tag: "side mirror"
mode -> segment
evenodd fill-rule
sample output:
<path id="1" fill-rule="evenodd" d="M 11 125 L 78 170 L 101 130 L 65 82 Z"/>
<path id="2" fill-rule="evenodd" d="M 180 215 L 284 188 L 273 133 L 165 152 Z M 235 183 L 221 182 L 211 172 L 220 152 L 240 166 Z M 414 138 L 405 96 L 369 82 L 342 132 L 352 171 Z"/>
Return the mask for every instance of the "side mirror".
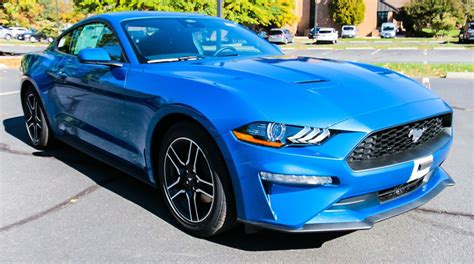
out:
<path id="1" fill-rule="evenodd" d="M 103 65 L 113 67 L 119 67 L 123 66 L 122 64 L 117 62 L 113 62 L 110 56 L 107 52 L 107 51 L 102 48 L 87 48 L 83 49 L 79 52 L 78 57 L 80 62 L 86 64 L 90 64 Z"/>

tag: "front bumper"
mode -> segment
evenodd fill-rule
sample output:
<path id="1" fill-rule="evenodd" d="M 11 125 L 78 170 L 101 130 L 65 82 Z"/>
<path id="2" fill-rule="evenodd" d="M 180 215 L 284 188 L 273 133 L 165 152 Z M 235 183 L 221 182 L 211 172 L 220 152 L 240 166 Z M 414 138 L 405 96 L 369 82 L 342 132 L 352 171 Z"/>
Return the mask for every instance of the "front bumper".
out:
<path id="1" fill-rule="evenodd" d="M 314 38 L 318 41 L 335 41 L 336 39 L 332 36 L 319 35 Z"/>
<path id="2" fill-rule="evenodd" d="M 435 147 L 422 153 L 418 153 L 406 161 L 387 166 L 363 170 L 352 170 L 345 159 L 353 148 L 366 137 L 369 133 L 406 122 L 418 120 L 451 112 L 450 108 L 441 100 L 429 100 L 369 113 L 334 125 L 331 128 L 349 132 L 336 134 L 320 146 L 300 147 L 290 147 L 278 149 L 247 144 L 236 139 L 232 133 L 223 134 L 222 138 L 225 143 L 225 148 L 233 151 L 226 151 L 225 158 L 232 176 L 239 220 L 243 222 L 286 231 L 316 231 L 366 229 L 371 227 L 376 222 L 401 213 L 421 205 L 433 197 L 445 187 L 453 183 L 451 178 L 439 167 L 446 158 L 452 143 L 451 134 L 445 134 Z M 414 160 L 432 154 L 431 176 L 428 182 L 407 194 L 385 202 L 381 202 L 374 198 L 363 203 L 349 206 L 341 206 L 340 202 L 355 197 L 376 193 L 408 182 L 415 166 Z M 260 171 L 293 175 L 308 175 L 338 177 L 339 184 L 327 186 L 289 185 L 278 183 L 262 182 L 259 176 Z"/>
<path id="3" fill-rule="evenodd" d="M 285 41 L 285 37 L 277 37 L 269 36 L 268 39 L 269 42 L 272 43 L 284 43 Z"/>
<path id="4" fill-rule="evenodd" d="M 381 203 L 375 199 L 377 193 L 363 195 L 368 198 L 361 197 L 361 202 L 347 205 L 341 204 L 337 204 L 322 212 L 316 217 L 312 219 L 300 228 L 291 228 L 284 226 L 261 223 L 242 220 L 245 223 L 269 229 L 292 233 L 313 232 L 344 231 L 371 229 L 375 223 L 401 214 L 421 206 L 431 200 L 447 186 L 453 186 L 454 182 L 448 174 L 439 167 L 435 173 L 431 172 L 430 180 L 411 192 L 403 196 L 394 199 L 385 203 Z"/>

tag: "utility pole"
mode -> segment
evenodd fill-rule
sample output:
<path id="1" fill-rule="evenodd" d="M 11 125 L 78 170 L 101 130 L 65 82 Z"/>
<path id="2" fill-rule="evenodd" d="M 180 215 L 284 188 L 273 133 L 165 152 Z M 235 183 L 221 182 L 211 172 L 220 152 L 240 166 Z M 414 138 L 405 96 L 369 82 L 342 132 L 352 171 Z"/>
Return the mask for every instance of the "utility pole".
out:
<path id="1" fill-rule="evenodd" d="M 314 0 L 314 27 L 315 29 L 318 25 L 317 19 L 318 15 L 318 0 Z"/>
<path id="2" fill-rule="evenodd" d="M 54 1 L 56 2 L 56 24 L 58 31 L 58 35 L 60 31 L 59 15 L 58 0 Z"/>
<path id="3" fill-rule="evenodd" d="M 217 16 L 221 18 L 223 17 L 223 0 L 217 0 Z"/>

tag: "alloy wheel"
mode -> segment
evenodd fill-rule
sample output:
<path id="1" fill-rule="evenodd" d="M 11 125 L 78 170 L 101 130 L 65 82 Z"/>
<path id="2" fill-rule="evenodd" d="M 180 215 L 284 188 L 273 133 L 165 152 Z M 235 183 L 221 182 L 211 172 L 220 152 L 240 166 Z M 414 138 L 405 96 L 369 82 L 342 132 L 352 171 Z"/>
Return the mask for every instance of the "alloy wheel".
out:
<path id="1" fill-rule="evenodd" d="M 165 194 L 172 209 L 180 219 L 190 224 L 197 224 L 206 220 L 213 210 L 215 191 L 213 171 L 205 154 L 196 142 L 186 137 L 181 137 L 174 140 L 167 148 L 164 166 L 164 178 L 163 185 Z"/>
<path id="2" fill-rule="evenodd" d="M 30 138 L 34 144 L 38 144 L 40 142 L 43 126 L 43 120 L 44 116 L 41 109 L 39 105 L 38 98 L 33 93 L 29 93 L 25 99 L 25 106 L 26 110 L 24 114 L 25 114 L 25 122 L 28 134 Z"/>

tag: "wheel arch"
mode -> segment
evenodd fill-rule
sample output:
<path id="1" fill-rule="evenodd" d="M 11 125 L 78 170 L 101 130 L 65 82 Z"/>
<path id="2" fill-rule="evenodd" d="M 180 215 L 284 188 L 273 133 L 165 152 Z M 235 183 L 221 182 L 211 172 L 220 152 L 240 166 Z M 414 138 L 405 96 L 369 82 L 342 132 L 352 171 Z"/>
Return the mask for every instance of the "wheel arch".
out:
<path id="1" fill-rule="evenodd" d="M 150 183 L 157 187 L 159 182 L 158 177 L 156 160 L 157 160 L 159 151 L 158 147 L 162 138 L 170 127 L 178 122 L 190 122 L 200 127 L 205 131 L 206 131 L 218 148 L 223 159 L 228 173 L 230 177 L 230 182 L 232 186 L 233 193 L 232 195 L 239 211 L 239 207 L 238 198 L 241 194 L 241 189 L 237 179 L 236 169 L 233 163 L 228 161 L 230 160 L 230 152 L 216 128 L 211 121 L 198 111 L 189 107 L 181 105 L 175 105 L 173 106 L 167 106 L 156 114 L 151 123 L 147 139 L 145 153 L 147 168 L 147 172 Z"/>

